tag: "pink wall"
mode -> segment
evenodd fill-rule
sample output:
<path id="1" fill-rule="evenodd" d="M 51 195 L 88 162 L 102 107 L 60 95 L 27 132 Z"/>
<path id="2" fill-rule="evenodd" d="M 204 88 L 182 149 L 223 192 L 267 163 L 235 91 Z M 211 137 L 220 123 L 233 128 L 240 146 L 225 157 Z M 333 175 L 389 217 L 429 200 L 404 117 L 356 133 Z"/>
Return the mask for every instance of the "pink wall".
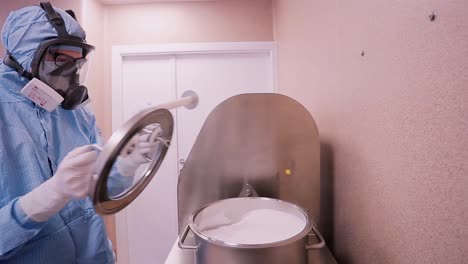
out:
<path id="1" fill-rule="evenodd" d="M 105 68 L 104 60 L 105 60 L 106 49 L 104 45 L 105 41 L 104 27 L 105 15 L 105 6 L 96 0 L 87 0 L 82 2 L 83 14 L 83 18 L 81 22 L 82 27 L 85 29 L 87 36 L 87 42 L 95 46 L 96 47 L 96 51 L 93 56 L 91 63 L 90 73 L 88 75 L 87 84 L 92 100 L 91 106 L 93 109 L 97 118 L 98 122 L 107 118 L 104 115 L 103 103 L 105 96 L 104 92 L 105 82 L 104 76 Z"/>
<path id="2" fill-rule="evenodd" d="M 322 226 L 339 263 L 386 263 L 468 263 L 468 92 L 468 4 L 465 0 L 396 1 L 374 0 L 340 1 L 336 0 L 274 0 L 275 36 L 278 47 L 278 83 L 280 92 L 295 98 L 304 104 L 315 118 L 321 135 L 322 147 Z M 433 10 L 439 14 L 434 22 L 429 21 L 428 16 Z"/>
<path id="3" fill-rule="evenodd" d="M 166 43 L 189 42 L 249 41 L 269 41 L 273 40 L 271 5 L 271 0 L 226 0 L 220 1 L 184 2 L 125 5 L 108 6 L 108 18 L 109 32 L 108 39 L 112 45 L 131 44 Z"/>
<path id="4" fill-rule="evenodd" d="M 101 122 L 107 118 L 104 115 L 104 104 L 102 103 L 105 99 L 105 82 L 104 75 L 105 69 L 104 60 L 106 52 L 104 45 L 105 36 L 103 35 L 104 29 L 103 24 L 105 20 L 105 6 L 96 0 L 82 0 L 82 4 L 83 18 L 81 22 L 82 27 L 86 30 L 87 36 L 87 42 L 97 47 L 91 62 L 91 66 L 86 85 L 87 85 L 92 101 L 90 105 L 94 111 L 100 127 L 102 130 Z M 116 252 L 118 244 L 116 240 L 115 225 L 115 216 L 103 216 L 109 237 L 113 244 L 115 252 Z M 105 135 L 106 139 L 109 135 Z"/>

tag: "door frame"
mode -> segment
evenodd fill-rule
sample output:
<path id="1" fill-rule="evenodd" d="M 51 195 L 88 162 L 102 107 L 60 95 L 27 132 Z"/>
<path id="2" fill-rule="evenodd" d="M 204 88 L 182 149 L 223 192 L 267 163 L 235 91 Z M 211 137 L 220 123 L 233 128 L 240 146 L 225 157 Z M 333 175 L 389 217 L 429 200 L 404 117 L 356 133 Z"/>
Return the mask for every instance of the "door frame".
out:
<path id="1" fill-rule="evenodd" d="M 146 56 L 192 54 L 238 53 L 257 53 L 261 52 L 269 54 L 271 62 L 273 82 L 273 92 L 278 93 L 277 82 L 277 73 L 276 42 L 208 42 L 206 43 L 183 43 L 161 44 L 129 45 L 120 45 L 112 46 L 111 63 L 111 88 L 112 130 L 113 132 L 123 124 L 123 95 L 122 75 L 123 71 L 123 61 L 125 57 Z M 127 218 L 126 210 L 121 210 L 115 217 L 115 225 L 117 254 L 119 263 L 129 263 L 129 250 L 128 241 Z"/>
<path id="2" fill-rule="evenodd" d="M 278 92 L 277 85 L 276 47 L 275 42 L 217 42 L 213 43 L 186 43 L 164 44 L 136 45 L 124 45 L 112 46 L 112 54 L 111 58 L 112 62 L 111 76 L 112 108 L 112 131 L 114 131 L 122 124 L 123 118 L 123 113 L 117 109 L 122 109 L 123 96 L 122 95 L 123 90 L 122 85 L 122 64 L 125 57 L 156 55 L 169 55 L 192 54 L 234 53 L 247 53 L 268 52 L 271 60 L 273 79 L 273 88 L 274 92 Z"/>

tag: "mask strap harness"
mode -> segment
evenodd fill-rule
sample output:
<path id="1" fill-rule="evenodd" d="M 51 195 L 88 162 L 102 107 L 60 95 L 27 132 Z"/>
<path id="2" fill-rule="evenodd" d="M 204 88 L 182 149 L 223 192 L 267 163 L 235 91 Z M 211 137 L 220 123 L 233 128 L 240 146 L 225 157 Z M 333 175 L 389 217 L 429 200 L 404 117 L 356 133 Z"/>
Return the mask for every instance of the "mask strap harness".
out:
<path id="1" fill-rule="evenodd" d="M 52 5 L 48 2 L 41 2 L 40 5 L 42 9 L 46 12 L 46 17 L 56 30 L 59 38 L 62 37 L 70 37 L 66 30 L 64 21 L 62 17 L 53 9 Z M 3 61 L 4 64 L 10 67 L 20 74 L 23 77 L 32 80 L 33 76 L 31 72 L 26 71 L 22 65 L 14 58 L 10 51 L 6 50 L 6 55 Z"/>
<path id="2" fill-rule="evenodd" d="M 50 3 L 51 2 L 41 2 L 40 5 L 47 15 L 46 16 L 49 21 L 56 30 L 58 34 L 58 38 L 68 37 L 69 35 L 65 27 L 65 23 L 62 17 L 56 12 L 55 11 Z"/>
<path id="3" fill-rule="evenodd" d="M 30 81 L 33 77 L 32 73 L 25 70 L 22 66 L 12 55 L 7 49 L 6 51 L 6 55 L 3 61 L 4 64 L 12 68 L 17 72 L 23 77 L 29 79 Z"/>

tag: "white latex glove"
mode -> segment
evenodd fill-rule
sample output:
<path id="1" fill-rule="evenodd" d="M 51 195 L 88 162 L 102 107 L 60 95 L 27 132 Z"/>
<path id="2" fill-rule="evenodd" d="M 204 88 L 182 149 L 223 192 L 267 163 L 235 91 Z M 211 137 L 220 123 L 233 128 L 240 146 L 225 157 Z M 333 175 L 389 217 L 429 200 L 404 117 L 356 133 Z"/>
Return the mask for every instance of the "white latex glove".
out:
<path id="1" fill-rule="evenodd" d="M 28 217 L 38 222 L 44 222 L 59 211 L 72 199 L 80 199 L 84 198 L 88 195 L 89 187 L 90 186 L 95 162 L 97 158 L 97 154 L 89 144 L 75 149 L 68 153 L 58 167 L 54 176 L 30 192 L 19 199 L 19 204 Z"/>
<path id="2" fill-rule="evenodd" d="M 120 173 L 125 176 L 134 176 L 139 166 L 150 162 L 149 158 L 154 154 L 157 149 L 157 147 L 160 143 L 154 140 L 149 140 L 150 134 L 137 134 L 132 140 L 132 147 L 128 150 L 132 152 L 130 154 L 121 156 L 117 162 L 117 168 Z"/>

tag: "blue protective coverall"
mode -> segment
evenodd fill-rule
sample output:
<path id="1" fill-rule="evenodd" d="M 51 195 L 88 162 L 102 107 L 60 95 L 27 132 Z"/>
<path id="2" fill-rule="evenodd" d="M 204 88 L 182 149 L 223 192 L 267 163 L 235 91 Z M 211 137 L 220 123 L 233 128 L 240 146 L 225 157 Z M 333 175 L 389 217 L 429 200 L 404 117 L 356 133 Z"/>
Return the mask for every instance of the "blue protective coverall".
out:
<path id="1" fill-rule="evenodd" d="M 114 263 L 113 253 L 105 229 L 102 218 L 96 214 L 89 198 L 85 200 L 72 200 L 57 214 L 45 222 L 35 222 L 26 215 L 17 202 L 19 197 L 26 194 L 54 175 L 58 165 L 67 153 L 77 147 L 98 142 L 100 140 L 97 132 L 94 115 L 84 108 L 72 111 L 59 108 L 50 113 L 34 104 L 19 93 L 28 80 L 20 77 L 18 73 L 0 62 L 0 234 L 0 264 L 24 264 L 41 263 L 50 264 L 95 263 L 103 264 Z M 24 8 L 10 13 L 3 27 L 2 40 L 5 46 L 25 68 L 29 68 L 35 49 L 43 40 L 56 37 L 57 33 L 47 19 L 43 10 L 38 6 Z M 56 9 L 64 18 L 68 32 L 73 35 L 83 37 L 85 33 L 77 23 L 60 9 Z"/>

